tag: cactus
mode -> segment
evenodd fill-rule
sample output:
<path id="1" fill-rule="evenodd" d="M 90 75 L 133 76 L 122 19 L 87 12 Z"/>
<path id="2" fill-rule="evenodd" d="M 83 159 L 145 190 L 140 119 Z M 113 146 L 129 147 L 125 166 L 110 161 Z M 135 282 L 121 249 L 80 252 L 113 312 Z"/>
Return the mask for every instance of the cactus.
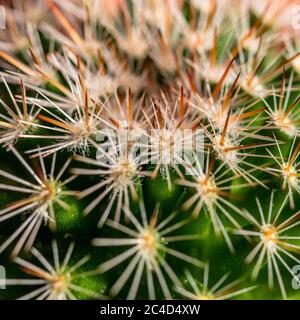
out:
<path id="1" fill-rule="evenodd" d="M 199 300 L 232 299 L 299 299 L 297 267 L 300 263 L 300 116 L 299 75 L 300 43 L 296 1 L 178 0 L 65 0 L 5 1 L 5 29 L 0 31 L 1 98 L 0 102 L 0 264 L 6 268 L 5 290 L 0 290 L 0 299 L 192 299 Z"/>

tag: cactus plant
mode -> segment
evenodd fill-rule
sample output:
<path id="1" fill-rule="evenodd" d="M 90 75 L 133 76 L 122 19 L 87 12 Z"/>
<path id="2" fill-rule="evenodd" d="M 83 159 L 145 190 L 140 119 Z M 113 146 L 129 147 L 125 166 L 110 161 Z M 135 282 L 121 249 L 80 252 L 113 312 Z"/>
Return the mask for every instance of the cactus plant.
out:
<path id="1" fill-rule="evenodd" d="M 205 299 L 299 299 L 300 295 L 295 285 L 299 280 L 295 266 L 300 265 L 300 168 L 299 23 L 297 13 L 297 1 L 177 0 L 37 0 L 15 1 L 5 1 L 5 27 L 0 33 L 1 94 L 0 99 L 0 263 L 6 268 L 5 290 L 0 290 L 0 299 Z"/>

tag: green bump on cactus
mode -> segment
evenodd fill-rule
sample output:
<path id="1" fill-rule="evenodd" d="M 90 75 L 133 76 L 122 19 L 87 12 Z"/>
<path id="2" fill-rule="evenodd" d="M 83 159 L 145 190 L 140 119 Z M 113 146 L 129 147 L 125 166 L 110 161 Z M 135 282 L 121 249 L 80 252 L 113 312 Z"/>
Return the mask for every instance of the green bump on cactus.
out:
<path id="1" fill-rule="evenodd" d="M 56 223 L 57 223 L 57 231 L 61 233 L 64 233 L 75 229 L 80 227 L 83 215 L 82 214 L 82 209 L 80 208 L 80 204 L 76 198 L 72 197 L 66 197 L 62 199 L 66 203 L 67 207 L 63 208 L 58 205 L 55 205 L 54 207 Z"/>
<path id="2" fill-rule="evenodd" d="M 91 296 L 87 293 L 92 292 L 93 292 L 101 294 L 104 296 L 107 290 L 107 283 L 106 279 L 102 276 L 97 275 L 99 276 L 81 278 L 81 279 L 74 281 L 74 284 L 84 289 L 82 292 L 76 293 L 74 294 L 77 300 L 87 300 L 91 299 Z"/>

